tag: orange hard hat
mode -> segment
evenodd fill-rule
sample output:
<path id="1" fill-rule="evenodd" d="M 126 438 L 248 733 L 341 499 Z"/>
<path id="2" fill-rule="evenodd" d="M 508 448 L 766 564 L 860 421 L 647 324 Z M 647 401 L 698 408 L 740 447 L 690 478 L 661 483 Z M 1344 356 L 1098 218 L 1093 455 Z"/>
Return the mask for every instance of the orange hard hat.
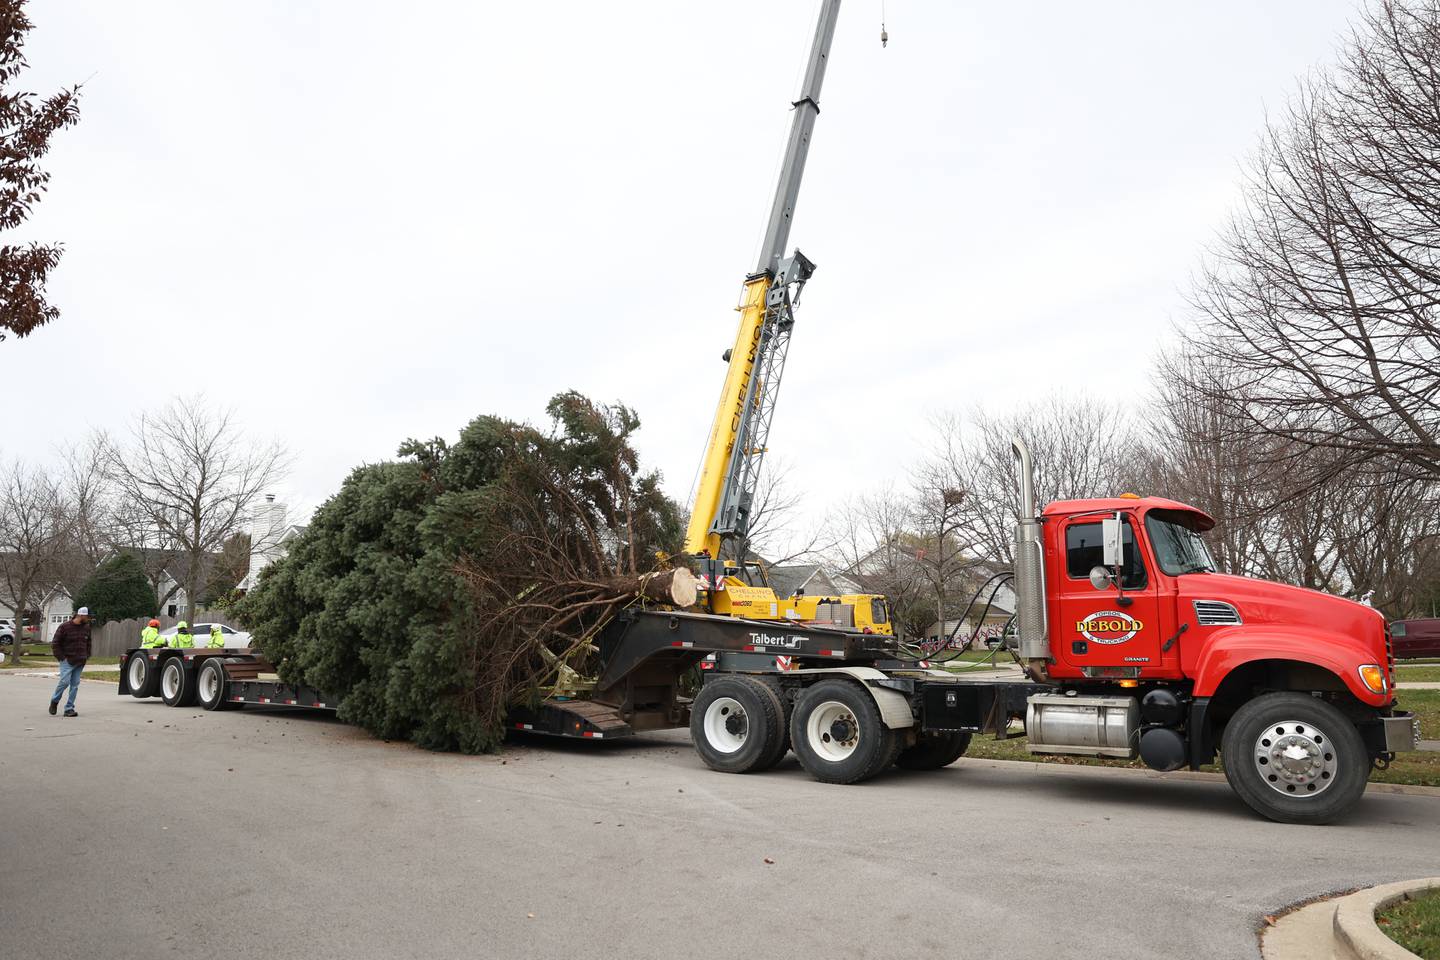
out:
<path id="1" fill-rule="evenodd" d="M 148 626 L 153 627 L 159 627 L 160 623 L 158 619 L 151 619 L 148 624 Z"/>

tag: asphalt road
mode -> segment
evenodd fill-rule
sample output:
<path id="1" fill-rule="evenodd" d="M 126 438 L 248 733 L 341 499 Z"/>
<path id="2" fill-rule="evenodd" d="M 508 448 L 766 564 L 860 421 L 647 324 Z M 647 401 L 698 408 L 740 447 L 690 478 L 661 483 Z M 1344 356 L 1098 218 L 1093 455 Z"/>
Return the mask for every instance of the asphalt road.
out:
<path id="1" fill-rule="evenodd" d="M 1440 797 L 1371 794 L 1348 823 L 1329 827 L 1278 826 L 1253 817 L 1222 784 L 970 760 L 936 773 L 888 775 L 868 784 L 842 788 L 813 783 L 791 758 L 769 775 L 725 776 L 704 769 L 679 732 L 620 742 L 526 743 L 493 758 L 441 755 L 378 741 L 332 720 L 288 712 L 179 710 L 116 695 L 107 683 L 82 685 L 76 720 L 47 716 L 48 680 L 0 675 L 0 956 L 11 958 L 451 958 L 921 957 L 974 958 L 1254 958 L 1262 914 L 1309 896 L 1370 883 L 1431 875 L 1440 861 Z"/>

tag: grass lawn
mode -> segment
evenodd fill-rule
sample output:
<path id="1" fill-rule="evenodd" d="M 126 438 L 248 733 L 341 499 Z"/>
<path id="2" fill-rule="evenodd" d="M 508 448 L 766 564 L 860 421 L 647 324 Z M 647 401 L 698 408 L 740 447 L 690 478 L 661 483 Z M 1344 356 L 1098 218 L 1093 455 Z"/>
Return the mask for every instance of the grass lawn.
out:
<path id="1" fill-rule="evenodd" d="M 1399 682 L 1440 682 L 1440 665 L 1417 665 L 1397 664 L 1395 680 Z"/>
<path id="2" fill-rule="evenodd" d="M 1032 755 L 1027 751 L 1025 738 L 1021 737 L 998 741 L 987 735 L 975 735 L 966 753 L 966 757 L 1096 766 L 1114 766 L 1146 769 L 1140 760 L 1131 761 L 1073 756 Z M 1412 751 L 1398 754 L 1387 770 L 1372 770 L 1369 779 L 1375 782 L 1430 786 L 1440 786 L 1440 752 Z M 1416 712 L 1420 716 L 1423 739 L 1440 739 L 1440 691 L 1412 691 L 1400 691 L 1400 707 Z M 1203 770 L 1217 772 L 1222 769 L 1218 763 L 1204 766 Z"/>
<path id="3" fill-rule="evenodd" d="M 112 684 L 118 684 L 120 677 L 120 671 L 97 671 L 87 670 L 83 672 L 82 679 L 86 681 L 100 681 Z"/>
<path id="4" fill-rule="evenodd" d="M 1440 960 L 1440 889 L 1433 889 L 1408 900 L 1396 903 L 1378 913 L 1376 918 L 1381 930 L 1397 943 L 1425 960 Z"/>

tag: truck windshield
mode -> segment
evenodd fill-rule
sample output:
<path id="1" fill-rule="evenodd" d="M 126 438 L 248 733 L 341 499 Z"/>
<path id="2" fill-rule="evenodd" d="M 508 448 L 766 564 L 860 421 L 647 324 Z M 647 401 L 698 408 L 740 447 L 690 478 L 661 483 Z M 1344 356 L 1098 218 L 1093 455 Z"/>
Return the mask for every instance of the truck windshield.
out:
<path id="1" fill-rule="evenodd" d="M 1201 537 L 1192 527 L 1195 519 L 1185 514 L 1169 511 L 1152 511 L 1146 516 L 1145 524 L 1159 565 L 1166 574 L 1173 576 L 1192 573 L 1215 572 L 1215 565 Z"/>

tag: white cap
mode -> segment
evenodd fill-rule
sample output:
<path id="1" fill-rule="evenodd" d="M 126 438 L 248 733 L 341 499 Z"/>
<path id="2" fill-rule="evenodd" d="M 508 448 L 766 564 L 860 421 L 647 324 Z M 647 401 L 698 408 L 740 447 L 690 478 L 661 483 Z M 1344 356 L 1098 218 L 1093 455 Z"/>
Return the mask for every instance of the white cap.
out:
<path id="1" fill-rule="evenodd" d="M 80 616 L 89 616 L 90 614 L 88 607 L 80 607 L 76 613 Z"/>

